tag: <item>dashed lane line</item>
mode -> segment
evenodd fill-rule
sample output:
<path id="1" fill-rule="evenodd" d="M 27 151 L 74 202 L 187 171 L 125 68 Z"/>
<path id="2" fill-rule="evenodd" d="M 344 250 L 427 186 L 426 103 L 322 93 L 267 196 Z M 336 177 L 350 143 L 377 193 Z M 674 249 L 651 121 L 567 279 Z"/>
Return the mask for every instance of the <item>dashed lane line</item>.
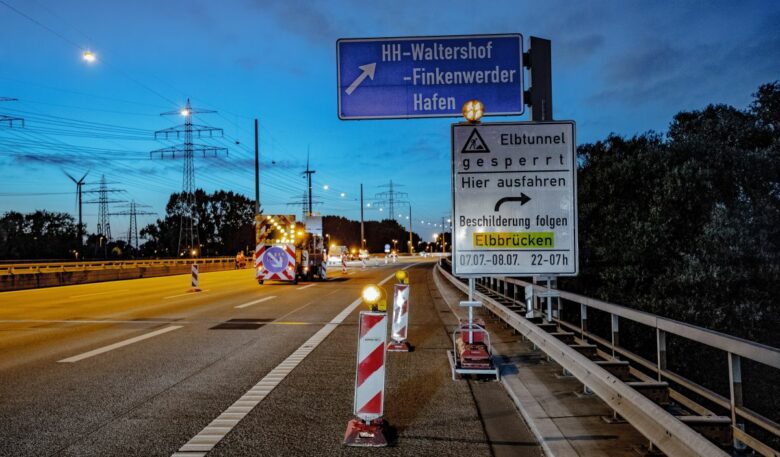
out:
<path id="1" fill-rule="evenodd" d="M 101 354 L 141 341 L 172 331 L 182 328 L 184 326 L 169 326 L 164 328 L 132 338 L 84 353 L 57 361 L 60 363 L 73 363 Z"/>
<path id="2" fill-rule="evenodd" d="M 268 296 L 262 298 L 239 305 L 238 305 L 233 308 L 240 309 L 247 308 L 247 307 L 270 300 L 276 298 L 276 296 Z"/>
<path id="3" fill-rule="evenodd" d="M 168 299 L 186 296 L 195 296 L 200 293 L 207 292 L 211 289 L 204 289 L 197 292 L 193 291 L 181 294 L 171 296 L 163 297 L 163 299 Z"/>
<path id="4" fill-rule="evenodd" d="M 316 283 L 313 283 L 305 286 L 299 287 L 298 286 L 297 290 L 303 290 L 312 287 L 316 286 Z"/>
<path id="5" fill-rule="evenodd" d="M 87 294 L 73 295 L 69 297 L 70 299 L 87 297 L 101 295 L 110 294 L 114 294 L 120 292 L 125 292 L 131 290 L 129 289 L 120 289 L 116 290 L 102 292 L 90 293 Z"/>
<path id="6" fill-rule="evenodd" d="M 362 303 L 362 298 L 358 298 L 349 305 L 263 378 L 254 386 L 172 455 L 172 457 L 199 457 L 204 456 L 210 451 L 257 405 L 262 401 L 313 351 Z M 378 285 L 382 285 L 396 276 L 392 274 L 382 280 Z M 401 269 L 406 269 L 415 265 L 411 264 Z"/>

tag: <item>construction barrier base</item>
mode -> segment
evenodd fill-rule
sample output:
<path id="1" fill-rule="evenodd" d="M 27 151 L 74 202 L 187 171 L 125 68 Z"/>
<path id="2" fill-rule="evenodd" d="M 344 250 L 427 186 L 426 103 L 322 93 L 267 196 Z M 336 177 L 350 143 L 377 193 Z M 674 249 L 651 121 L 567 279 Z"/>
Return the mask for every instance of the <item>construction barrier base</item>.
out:
<path id="1" fill-rule="evenodd" d="M 201 292 L 201 290 L 202 289 L 198 288 L 195 287 L 190 289 L 190 292 Z"/>
<path id="2" fill-rule="evenodd" d="M 387 352 L 412 352 L 412 346 L 406 341 L 400 342 L 390 341 L 387 346 Z"/>
<path id="3" fill-rule="evenodd" d="M 468 368 L 464 367 L 455 352 L 448 349 L 447 354 L 451 368 L 452 380 L 456 380 L 463 375 L 475 375 L 479 377 L 486 377 L 495 378 L 496 381 L 500 380 L 500 376 L 499 369 L 493 365 L 492 360 L 488 368 Z"/>
<path id="4" fill-rule="evenodd" d="M 388 446 L 384 428 L 385 424 L 381 418 L 374 420 L 369 423 L 366 423 L 359 419 L 355 418 L 348 423 L 343 445 L 358 447 L 384 447 Z"/>

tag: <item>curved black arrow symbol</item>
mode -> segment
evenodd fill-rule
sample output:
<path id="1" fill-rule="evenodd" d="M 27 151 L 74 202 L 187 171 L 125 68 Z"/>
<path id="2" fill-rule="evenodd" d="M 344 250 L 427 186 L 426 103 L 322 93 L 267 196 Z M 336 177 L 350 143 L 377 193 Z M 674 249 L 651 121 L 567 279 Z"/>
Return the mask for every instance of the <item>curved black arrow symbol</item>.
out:
<path id="1" fill-rule="evenodd" d="M 494 211 L 498 212 L 502 203 L 518 201 L 521 203 L 521 206 L 532 199 L 523 193 L 522 192 L 520 197 L 506 197 L 502 198 L 497 202 L 495 206 Z"/>

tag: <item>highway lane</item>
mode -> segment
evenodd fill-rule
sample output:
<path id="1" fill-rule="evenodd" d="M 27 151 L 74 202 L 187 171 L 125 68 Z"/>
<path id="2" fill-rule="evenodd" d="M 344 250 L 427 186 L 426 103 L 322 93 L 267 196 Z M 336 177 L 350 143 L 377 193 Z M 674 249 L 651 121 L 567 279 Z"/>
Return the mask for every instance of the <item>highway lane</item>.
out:
<path id="1" fill-rule="evenodd" d="M 355 353 L 356 300 L 364 284 L 377 283 L 400 268 L 414 266 L 412 278 L 431 272 L 418 258 L 413 263 L 351 269 L 346 276 L 336 272 L 328 283 L 274 284 L 256 285 L 249 270 L 201 274 L 202 293 L 188 293 L 188 275 L 94 284 L 0 294 L 0 456 L 36 455 L 101 456 L 111 455 L 170 456 L 196 436 L 340 313 L 345 319 L 278 387 L 227 434 L 210 455 L 295 455 L 355 452 L 341 448 L 343 430 L 350 415 Z M 442 350 L 449 344 L 437 310 L 431 307 L 426 316 L 428 329 L 412 361 L 417 370 L 389 383 L 402 384 L 404 402 L 389 407 L 400 426 L 402 445 L 394 448 L 393 455 L 436 454 L 465 446 L 475 455 L 491 455 L 466 383 L 451 383 Z M 415 285 L 413 299 L 423 301 L 431 300 Z M 393 370 L 393 377 L 401 374 L 404 363 Z M 315 437 L 291 447 L 302 436 Z"/>
<path id="2" fill-rule="evenodd" d="M 394 268 L 382 266 L 344 276 L 335 273 L 333 281 L 309 287 L 270 283 L 259 287 L 252 279 L 252 269 L 201 274 L 202 293 L 187 293 L 188 276 L 180 276 L 73 286 L 0 294 L 0 429 L 0 455 L 36 455 L 67 454 L 69 449 L 89 440 L 92 434 L 132 412 L 145 411 L 150 400 L 164 401 L 139 427 L 135 440 L 121 439 L 124 454 L 147 455 L 168 455 L 198 431 L 191 425 L 209 421 L 217 410 L 225 407 L 272 368 L 357 297 L 363 285 L 391 274 Z M 64 359 L 172 326 L 181 328 L 73 363 L 60 363 Z M 254 329 L 212 329 L 232 319 L 253 319 L 257 323 L 243 322 L 246 326 L 264 326 Z M 269 296 L 277 297 L 243 308 L 238 306 Z M 204 404 L 192 400 L 206 398 Z"/>

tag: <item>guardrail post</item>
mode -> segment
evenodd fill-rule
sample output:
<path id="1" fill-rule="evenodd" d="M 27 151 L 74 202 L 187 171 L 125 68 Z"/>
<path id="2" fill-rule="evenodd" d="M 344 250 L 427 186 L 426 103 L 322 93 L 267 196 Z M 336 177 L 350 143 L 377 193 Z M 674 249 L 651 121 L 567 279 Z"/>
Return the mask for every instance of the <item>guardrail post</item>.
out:
<path id="1" fill-rule="evenodd" d="M 667 362 L 666 334 L 666 332 L 657 328 L 656 327 L 657 341 L 657 378 L 659 382 L 662 381 L 662 372 L 666 370 Z"/>
<path id="2" fill-rule="evenodd" d="M 587 306 L 584 304 L 580 304 L 581 324 L 581 338 L 584 344 L 586 341 L 586 337 L 585 335 L 587 331 Z"/>
<path id="3" fill-rule="evenodd" d="M 743 405 L 742 385 L 741 366 L 741 357 L 732 353 L 728 353 L 729 382 L 730 388 L 730 399 L 731 419 L 733 427 L 737 428 L 744 431 L 744 422 L 737 414 L 737 408 Z M 741 451 L 746 449 L 746 445 L 735 437 L 732 442 L 736 451 Z"/>
<path id="4" fill-rule="evenodd" d="M 613 359 L 617 359 L 617 355 L 616 348 L 619 344 L 619 316 L 614 314 L 610 314 L 611 318 L 611 327 L 612 341 L 611 339 L 612 347 L 612 355 Z"/>

